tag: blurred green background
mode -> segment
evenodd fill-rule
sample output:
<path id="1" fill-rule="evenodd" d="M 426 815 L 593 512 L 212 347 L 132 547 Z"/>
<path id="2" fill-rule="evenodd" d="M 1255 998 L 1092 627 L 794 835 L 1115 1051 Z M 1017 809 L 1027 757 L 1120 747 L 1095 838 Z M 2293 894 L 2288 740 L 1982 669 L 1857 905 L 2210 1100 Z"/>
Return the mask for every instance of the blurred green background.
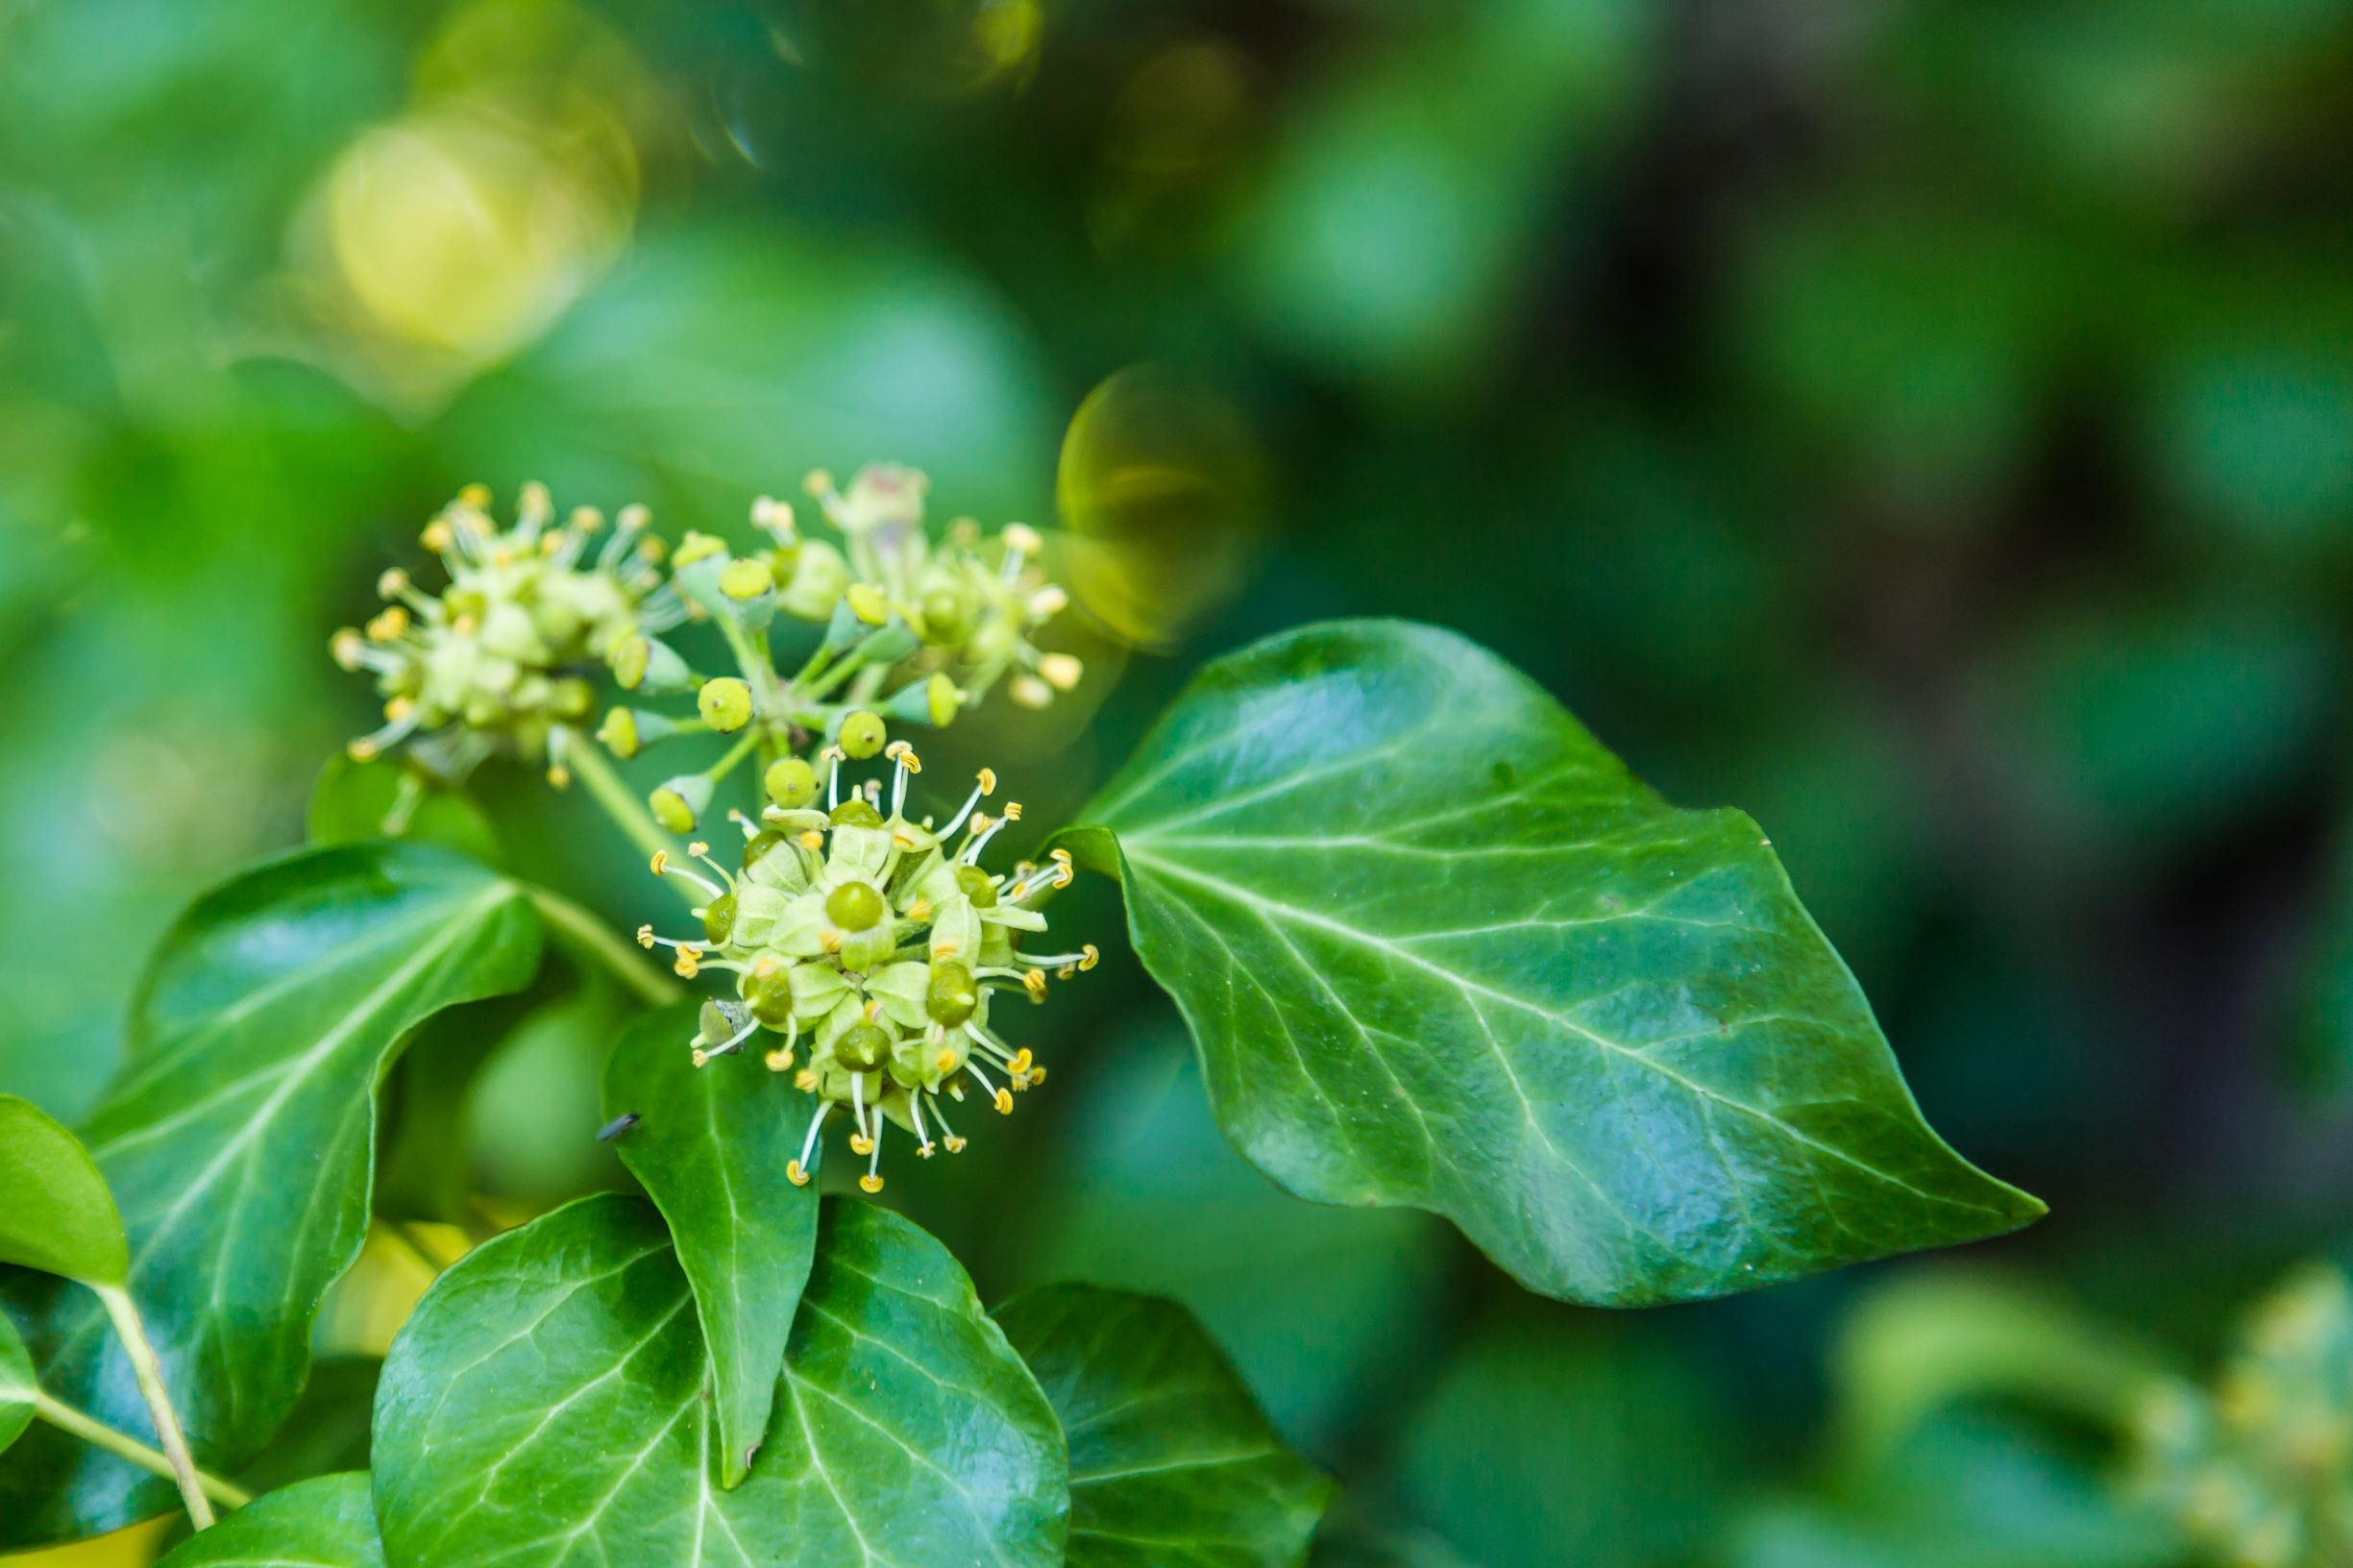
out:
<path id="1" fill-rule="evenodd" d="M 298 840 L 312 778 L 373 704 L 325 655 L 431 510 L 469 479 L 741 535 L 750 497 L 883 457 L 928 469 L 936 511 L 1050 527 L 1090 682 L 1042 717 L 988 706 L 950 731 L 948 772 L 991 760 L 1044 828 L 1082 802 L 1201 659 L 1311 617 L 1385 612 L 1456 625 L 1528 669 L 1678 801 L 1751 809 L 1874 998 L 1929 1118 L 1969 1155 L 2049 1200 L 2052 1217 L 2020 1238 L 1707 1306 L 1616 1317 L 1532 1300 L 1425 1215 L 1313 1210 L 1273 1190 L 1215 1133 L 1173 1013 L 1125 955 L 1105 889 L 1056 914 L 1120 952 L 1025 1032 L 1055 1079 L 960 1160 L 895 1170 L 890 1195 L 951 1243 L 991 1299 L 1054 1274 L 1166 1289 L 1201 1312 L 1292 1439 L 1342 1476 L 1401 1563 L 1902 1567 L 2172 1563 L 2184 1550 L 2121 1480 L 2123 1413 L 2154 1372 L 2214 1366 L 2245 1302 L 2353 1230 L 2353 792 L 2344 726 L 2353 603 L 2353 14 L 2338 0 L 0 0 L 0 1084 L 73 1119 L 106 1080 L 142 953 L 197 888 Z M 591 1139 L 610 998 L 572 993 L 537 1015 L 464 1086 L 478 1050 L 439 1041 L 394 1083 L 398 1129 L 462 1125 L 470 1155 L 386 1188 L 456 1241 L 621 1176 Z M 654 897 L 627 848 L 581 803 L 494 767 L 479 781 L 513 860 L 634 926 Z M 415 1282 L 375 1254 L 321 1328 L 325 1351 L 380 1349 Z"/>

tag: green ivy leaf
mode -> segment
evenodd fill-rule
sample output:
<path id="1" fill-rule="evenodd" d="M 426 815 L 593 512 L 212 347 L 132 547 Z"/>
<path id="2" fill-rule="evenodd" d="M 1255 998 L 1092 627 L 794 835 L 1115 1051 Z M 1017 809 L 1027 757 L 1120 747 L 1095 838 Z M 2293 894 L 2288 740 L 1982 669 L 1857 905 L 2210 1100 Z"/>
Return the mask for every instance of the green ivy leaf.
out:
<path id="1" fill-rule="evenodd" d="M 83 1131 L 89 1150 L 119 1202 L 130 1239 L 129 1289 L 138 1300 L 200 1465 L 231 1472 L 258 1450 L 294 1403 L 307 1370 L 309 1329 L 324 1290 L 358 1255 L 368 1212 L 376 1090 L 390 1058 L 419 1021 L 445 1007 L 522 986 L 538 961 L 537 922 L 520 890 L 475 864 L 429 845 L 378 844 L 307 850 L 239 876 L 201 899 L 161 942 L 135 1005 L 126 1065 Z M 0 1551 L 111 1530 L 174 1506 L 171 1484 L 56 1433 L 29 1434 L 0 1476 Z M 110 1425 L 142 1437 L 151 1430 L 127 1362 L 93 1296 L 43 1275 L 0 1278 L 0 1299 L 19 1313 L 47 1389 Z"/>
<path id="2" fill-rule="evenodd" d="M 1263 642 L 1205 670 L 1066 841 L 1090 867 L 1122 875 L 1134 945 L 1193 1027 L 1220 1124 L 1247 1157 L 1299 1195 L 1338 1204 L 1409 1204 L 1444 1213 L 1529 1287 L 1577 1302 L 1629 1306 L 1729 1293 L 1887 1254 L 2006 1233 L 2044 1213 L 2041 1203 L 1965 1164 L 1924 1123 L 1855 981 L 1802 908 L 1756 825 L 1737 811 L 1680 811 L 1661 800 L 1527 677 L 1458 635 L 1404 622 L 1319 624 Z"/>
<path id="3" fill-rule="evenodd" d="M 852 1200 L 824 1205 L 816 1262 L 794 1325 L 770 1437 L 740 1488 L 719 1489 L 704 1346 L 691 1311 L 693 1295 L 657 1212 L 637 1199 L 588 1197 L 485 1244 L 437 1281 L 392 1347 L 377 1403 L 375 1482 L 389 1561 L 404 1568 L 463 1560 L 532 1568 L 578 1558 L 672 1564 L 859 1563 L 895 1568 L 1047 1568 L 1061 1562 L 1068 1504 L 1064 1443 L 1051 1409 L 945 1249 L 900 1216 Z"/>
<path id="4" fill-rule="evenodd" d="M 157 1568 L 383 1568 L 384 1559 L 373 1513 L 369 1478 L 363 1473 L 341 1473 L 306 1481 L 265 1495 L 209 1529 L 193 1535 L 161 1559 Z"/>
<path id="5" fill-rule="evenodd" d="M 795 1186 L 786 1173 L 804 1133 L 807 1101 L 754 1056 L 723 1055 L 697 1069 L 686 1052 L 698 1027 L 695 1003 L 644 1015 L 624 1033 L 607 1063 L 602 1088 L 605 1115 L 640 1118 L 616 1143 L 621 1159 L 661 1210 L 693 1292 L 714 1373 L 723 1483 L 731 1489 L 742 1482 L 768 1427 L 794 1314 L 810 1273 L 817 1241 L 820 1204 L 816 1185 Z"/>
<path id="6" fill-rule="evenodd" d="M 0 1313 L 0 1452 L 6 1452 L 24 1432 L 34 1416 L 38 1386 L 30 1354 L 11 1319 Z"/>
<path id="7" fill-rule="evenodd" d="M 0 1095 L 0 1261 L 96 1285 L 121 1285 L 130 1265 L 121 1219 L 107 1183 L 77 1138 L 32 1103 L 12 1095 Z"/>
<path id="8" fill-rule="evenodd" d="M 1166 1299 L 1066 1283 L 1026 1291 L 996 1313 L 1009 1340 L 1028 1362 L 1063 1423 L 1069 1444 L 1071 1511 L 1068 1556 L 1070 1568 L 1287 1568 L 1299 1563 L 1335 1489 L 1330 1481 L 1282 1444 L 1226 1359 L 1184 1307 Z"/>

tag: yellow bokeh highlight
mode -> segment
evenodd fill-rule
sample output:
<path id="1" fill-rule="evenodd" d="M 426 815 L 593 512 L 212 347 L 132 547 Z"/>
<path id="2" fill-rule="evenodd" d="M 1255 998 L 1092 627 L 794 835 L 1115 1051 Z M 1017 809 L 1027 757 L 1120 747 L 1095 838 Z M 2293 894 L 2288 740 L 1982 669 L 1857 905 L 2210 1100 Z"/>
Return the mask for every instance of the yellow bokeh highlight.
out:
<path id="1" fill-rule="evenodd" d="M 1160 648 L 1175 643 L 1238 590 L 1261 525 L 1264 483 L 1262 452 L 1236 408 L 1213 391 L 1156 366 L 1136 366 L 1117 372 L 1091 391 L 1073 417 L 1065 438 L 1057 475 L 1058 503 L 1066 531 L 1060 568 L 1078 603 L 1112 634 L 1136 647 Z"/>

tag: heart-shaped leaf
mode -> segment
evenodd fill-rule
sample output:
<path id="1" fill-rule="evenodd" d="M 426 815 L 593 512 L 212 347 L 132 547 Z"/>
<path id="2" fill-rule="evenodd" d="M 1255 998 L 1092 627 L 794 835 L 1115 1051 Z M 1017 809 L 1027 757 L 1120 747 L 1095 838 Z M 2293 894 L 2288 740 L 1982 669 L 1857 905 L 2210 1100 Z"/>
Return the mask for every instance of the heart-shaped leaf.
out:
<path id="1" fill-rule="evenodd" d="M 794 1325 L 771 1432 L 742 1486 L 719 1487 L 707 1360 L 689 1288 L 658 1213 L 632 1197 L 584 1199 L 485 1244 L 438 1280 L 392 1347 L 376 1409 L 375 1481 L 388 1560 L 402 1568 L 496 1560 L 505 1568 L 550 1568 L 560 1563 L 884 1565 L 888 1568 L 1044 1568 L 1061 1563 L 1068 1503 L 1064 1441 L 1050 1407 L 945 1250 L 904 1218 L 851 1200 L 823 1206 L 816 1262 Z"/>
<path id="2" fill-rule="evenodd" d="M 5 1452 L 23 1433 L 34 1417 L 38 1387 L 31 1357 L 14 1326 L 5 1314 L 0 1314 L 0 1452 Z"/>
<path id="3" fill-rule="evenodd" d="M 382 1568 L 384 1560 L 372 1507 L 369 1478 L 363 1473 L 342 1473 L 313 1479 L 272 1492 L 182 1543 L 159 1563 L 157 1568 Z"/>
<path id="4" fill-rule="evenodd" d="M 1300 1562 L 1334 1490 L 1328 1479 L 1282 1445 L 1226 1359 L 1187 1311 L 1171 1300 L 1067 1283 L 1032 1289 L 1000 1309 L 996 1315 L 1013 1346 L 1025 1358 L 1061 1419 L 1069 1446 L 1071 1513 L 1067 1562 L 1074 1568 L 1290 1568 Z"/>
<path id="5" fill-rule="evenodd" d="M 803 1137 L 806 1102 L 755 1056 L 724 1055 L 695 1067 L 686 1043 L 697 1035 L 697 1006 L 688 1004 L 645 1015 L 625 1031 L 608 1061 L 602 1088 L 605 1115 L 638 1118 L 616 1144 L 624 1163 L 646 1188 L 668 1223 L 680 1263 L 695 1291 L 698 1316 L 712 1361 L 723 1485 L 741 1482 L 767 1430 L 790 1331 L 816 1249 L 820 1205 L 816 1185 L 797 1186 L 786 1173 Z"/>
<path id="6" fill-rule="evenodd" d="M 1492 654 L 1447 631 L 1401 622 L 1311 625 L 1213 664 L 1195 681 L 1066 841 L 1090 867 L 1123 876 L 1133 943 L 1194 1030 L 1218 1119 L 1245 1156 L 1300 1195 L 1339 1204 L 1409 1204 L 1444 1213 L 1529 1287 L 1574 1301 L 1633 1305 L 1724 1294 L 1895 1252 L 1998 1235 L 2036 1218 L 2043 1206 L 1962 1162 L 1923 1121 L 1857 985 L 1802 906 L 1756 825 L 1737 811 L 1678 811 L 1644 786 L 1546 694 Z"/>
<path id="7" fill-rule="evenodd" d="M 521 987 L 538 960 L 537 922 L 520 890 L 474 863 L 429 845 L 375 844 L 308 850 L 240 876 L 202 898 L 162 941 L 135 1007 L 127 1063 L 83 1132 L 120 1206 L 130 1239 L 129 1291 L 138 1300 L 200 1465 L 231 1472 L 260 1447 L 295 1401 L 307 1368 L 309 1330 L 323 1291 L 356 1258 L 367 1219 L 375 1090 L 390 1056 L 421 1019 L 449 1005 Z M 98 1532 L 173 1507 L 171 1484 L 56 1433 L 31 1433 L 0 1471 L 0 1550 Z M 19 1313 L 48 1391 L 118 1429 L 144 1437 L 152 1429 L 124 1356 L 91 1293 L 40 1275 L 15 1273 L 0 1281 L 0 1299 Z"/>
<path id="8" fill-rule="evenodd" d="M 95 1285 L 121 1285 L 129 1268 L 128 1252 L 121 1220 L 105 1180 L 77 1138 L 32 1103 L 12 1095 L 0 1095 L 0 1261 Z"/>

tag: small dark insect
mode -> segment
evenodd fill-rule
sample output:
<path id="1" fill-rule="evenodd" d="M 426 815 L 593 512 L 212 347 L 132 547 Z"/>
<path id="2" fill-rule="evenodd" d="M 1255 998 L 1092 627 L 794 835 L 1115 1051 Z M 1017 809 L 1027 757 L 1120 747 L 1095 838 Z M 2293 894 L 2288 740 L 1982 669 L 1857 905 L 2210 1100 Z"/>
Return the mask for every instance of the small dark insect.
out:
<path id="1" fill-rule="evenodd" d="M 600 1142 L 610 1142 L 624 1136 L 636 1126 L 641 1119 L 640 1113 L 630 1112 L 620 1115 L 604 1125 L 596 1136 Z"/>

